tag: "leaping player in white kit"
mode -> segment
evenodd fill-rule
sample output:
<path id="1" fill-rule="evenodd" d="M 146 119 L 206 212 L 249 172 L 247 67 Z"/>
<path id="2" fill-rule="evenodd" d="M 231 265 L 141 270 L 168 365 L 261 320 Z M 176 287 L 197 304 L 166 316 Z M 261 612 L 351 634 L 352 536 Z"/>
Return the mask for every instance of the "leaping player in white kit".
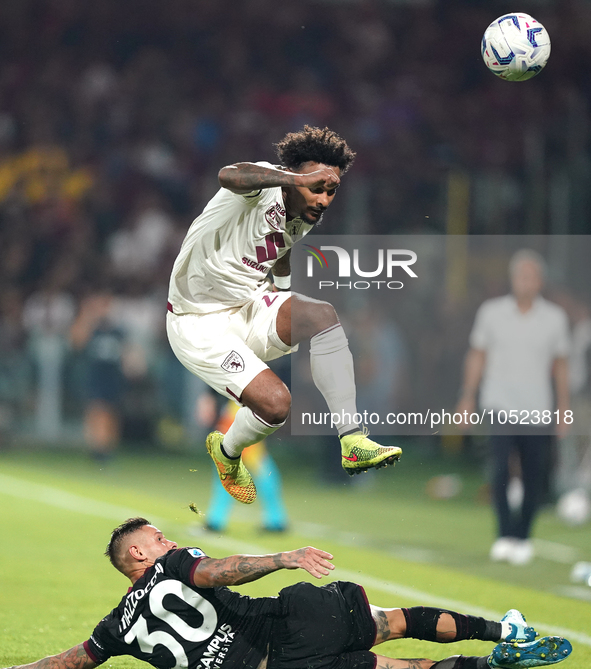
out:
<path id="1" fill-rule="evenodd" d="M 266 162 L 239 163 L 222 168 L 218 174 L 221 188 L 191 225 L 173 267 L 169 292 L 167 331 L 171 347 L 185 367 L 223 395 L 243 405 L 226 434 L 212 432 L 205 443 L 227 492 L 243 503 L 252 503 L 256 497 L 256 487 L 240 456 L 243 449 L 265 438 L 284 424 L 290 409 L 291 395 L 284 383 L 267 367 L 266 362 L 288 353 L 302 340 L 310 339 L 311 369 L 314 383 L 323 395 L 331 412 L 347 418 L 357 413 L 353 363 L 347 339 L 332 305 L 290 292 L 290 248 L 318 223 L 334 198 L 342 177 L 356 157 L 344 140 L 331 130 L 305 126 L 301 132 L 287 134 L 276 146 L 281 168 Z M 395 463 L 402 453 L 399 447 L 384 447 L 372 441 L 358 424 L 348 421 L 336 425 L 340 439 L 343 468 L 350 474 Z M 272 271 L 274 285 L 267 275 Z"/>

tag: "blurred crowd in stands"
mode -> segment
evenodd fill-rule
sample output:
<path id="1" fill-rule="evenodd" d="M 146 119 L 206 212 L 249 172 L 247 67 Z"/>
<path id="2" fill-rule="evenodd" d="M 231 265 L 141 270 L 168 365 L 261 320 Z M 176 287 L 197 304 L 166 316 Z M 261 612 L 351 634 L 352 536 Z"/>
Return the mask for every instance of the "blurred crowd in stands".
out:
<path id="1" fill-rule="evenodd" d="M 179 413 L 178 370 L 163 336 L 169 270 L 187 227 L 217 187 L 217 172 L 222 165 L 245 160 L 274 160 L 273 142 L 305 123 L 330 126 L 346 138 L 359 156 L 321 231 L 371 234 L 446 232 L 449 174 L 466 175 L 470 186 L 470 216 L 464 233 L 583 233 L 591 214 L 589 133 L 591 4 L 577 0 L 526 2 L 524 8 L 546 25 L 553 39 L 553 53 L 546 71 L 526 84 L 503 83 L 486 70 L 480 56 L 480 37 L 488 24 L 508 9 L 503 2 L 445 0 L 420 2 L 307 0 L 292 3 L 269 0 L 99 0 L 22 0 L 0 4 L 0 431 L 8 432 L 25 415 L 36 416 L 40 433 L 59 435 L 62 426 L 51 424 L 51 416 L 80 413 L 87 398 L 99 394 L 84 381 L 90 355 L 110 361 L 136 389 L 152 385 L 142 410 L 139 390 L 132 403 L 141 416 L 154 416 L 154 405 Z M 88 348 L 96 329 L 105 328 L 105 321 L 88 322 L 89 305 L 99 305 L 112 330 L 107 345 Z M 56 382 L 67 390 L 56 397 Z"/>

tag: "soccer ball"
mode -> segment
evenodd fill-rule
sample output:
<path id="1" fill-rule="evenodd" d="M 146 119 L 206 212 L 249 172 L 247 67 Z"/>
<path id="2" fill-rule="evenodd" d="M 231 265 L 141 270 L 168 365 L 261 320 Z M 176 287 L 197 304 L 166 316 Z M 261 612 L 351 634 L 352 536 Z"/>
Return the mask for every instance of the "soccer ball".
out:
<path id="1" fill-rule="evenodd" d="M 505 14 L 492 22 L 486 30 L 482 39 L 481 53 L 486 66 L 495 74 L 506 81 L 521 81 L 529 79 L 539 73 L 545 66 L 550 55 L 551 47 L 550 38 L 544 26 L 527 14 L 521 13 Z"/>

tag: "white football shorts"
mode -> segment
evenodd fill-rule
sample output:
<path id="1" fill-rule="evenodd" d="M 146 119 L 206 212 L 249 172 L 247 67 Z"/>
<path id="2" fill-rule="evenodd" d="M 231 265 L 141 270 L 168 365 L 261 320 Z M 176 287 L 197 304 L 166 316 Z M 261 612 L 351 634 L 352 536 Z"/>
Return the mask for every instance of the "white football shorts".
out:
<path id="1" fill-rule="evenodd" d="M 291 292 L 273 292 L 269 291 L 242 307 L 209 314 L 175 314 L 167 311 L 167 334 L 172 350 L 183 365 L 219 393 L 238 402 L 247 385 L 260 373 L 268 367 L 265 363 L 296 350 L 297 346 L 291 347 L 280 340 L 276 330 L 277 313 L 282 304 L 291 297 Z"/>

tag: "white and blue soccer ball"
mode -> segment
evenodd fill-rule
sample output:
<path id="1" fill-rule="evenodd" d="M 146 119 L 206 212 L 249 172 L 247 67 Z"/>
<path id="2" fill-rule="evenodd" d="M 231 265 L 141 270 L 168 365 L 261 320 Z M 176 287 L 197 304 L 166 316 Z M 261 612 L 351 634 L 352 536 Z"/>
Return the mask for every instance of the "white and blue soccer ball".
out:
<path id="1" fill-rule="evenodd" d="M 507 81 L 521 81 L 529 79 L 538 74 L 547 63 L 551 50 L 550 38 L 544 26 L 527 14 L 518 12 L 504 15 L 492 22 L 486 30 L 483 37 L 481 50 L 483 59 L 486 65 L 494 74 Z"/>

